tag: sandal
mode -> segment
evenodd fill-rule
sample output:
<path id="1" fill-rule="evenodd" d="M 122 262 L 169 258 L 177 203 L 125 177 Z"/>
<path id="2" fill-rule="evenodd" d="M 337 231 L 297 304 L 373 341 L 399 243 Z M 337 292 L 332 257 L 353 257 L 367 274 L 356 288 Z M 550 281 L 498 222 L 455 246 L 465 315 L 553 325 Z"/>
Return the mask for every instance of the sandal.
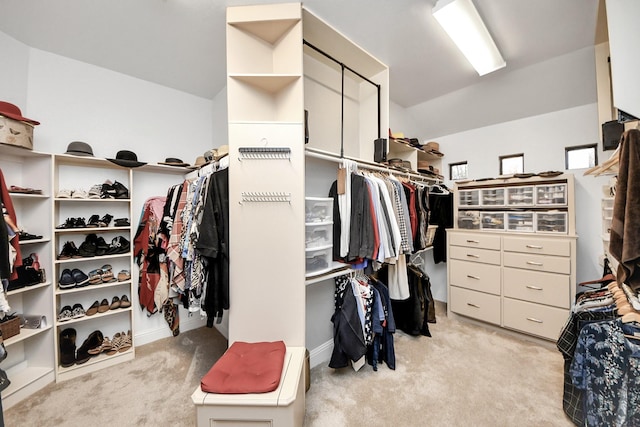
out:
<path id="1" fill-rule="evenodd" d="M 88 277 L 89 275 L 89 283 L 90 285 L 94 285 L 102 283 L 103 281 L 102 276 L 103 278 L 103 270 L 101 269 L 95 269 L 91 271 L 90 271 Z"/>
<path id="2" fill-rule="evenodd" d="M 107 355 L 115 355 L 119 350 L 122 340 L 120 333 L 116 333 L 111 341 L 111 348 L 107 350 L 106 351 Z"/>
<path id="3" fill-rule="evenodd" d="M 128 350 L 132 347 L 132 340 L 131 331 L 129 330 L 126 335 L 123 331 L 121 334 L 121 340 L 120 345 L 118 351 L 120 352 L 124 352 Z"/>
<path id="4" fill-rule="evenodd" d="M 102 266 L 101 271 L 102 269 L 102 274 L 101 278 L 103 283 L 111 283 L 116 281 L 116 280 L 113 273 L 112 267 L 110 264 L 106 264 Z"/>
<path id="5" fill-rule="evenodd" d="M 118 281 L 121 282 L 126 281 L 131 279 L 131 275 L 129 270 L 121 270 L 118 274 Z"/>

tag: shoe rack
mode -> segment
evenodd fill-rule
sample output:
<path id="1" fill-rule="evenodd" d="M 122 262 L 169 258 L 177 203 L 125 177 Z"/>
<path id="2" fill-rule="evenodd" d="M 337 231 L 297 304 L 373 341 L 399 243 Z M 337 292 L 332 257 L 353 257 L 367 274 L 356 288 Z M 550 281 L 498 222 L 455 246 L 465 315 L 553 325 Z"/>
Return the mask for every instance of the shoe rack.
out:
<path id="1" fill-rule="evenodd" d="M 6 409 L 55 380 L 54 337 L 53 319 L 55 315 L 51 305 L 54 284 L 51 251 L 52 240 L 51 233 L 50 185 L 52 173 L 52 155 L 0 144 L 0 166 L 8 189 L 12 186 L 41 190 L 38 194 L 32 193 L 9 193 L 15 209 L 19 228 L 23 231 L 43 237 L 38 239 L 20 241 L 22 259 L 33 253 L 37 253 L 41 268 L 45 270 L 46 282 L 9 291 L 7 297 L 12 313 L 45 316 L 48 322 L 39 329 L 21 328 L 17 335 L 3 340 L 9 356 L 0 365 L 7 372 L 12 384 L 2 392 L 2 405 Z"/>
<path id="2" fill-rule="evenodd" d="M 119 271 L 132 271 L 133 236 L 131 227 L 132 209 L 131 197 L 132 185 L 132 169 L 120 167 L 104 159 L 64 155 L 53 155 L 53 210 L 52 214 L 53 244 L 53 274 L 51 278 L 54 290 L 55 361 L 57 381 L 62 381 L 133 359 L 135 355 L 134 345 L 120 351 L 101 351 L 87 358 L 79 355 L 75 363 L 70 364 L 67 357 L 61 357 L 61 344 L 68 349 L 71 328 L 76 332 L 74 337 L 76 350 L 80 349 L 86 340 L 95 339 L 96 330 L 111 341 L 123 334 L 134 335 L 134 318 L 132 306 L 120 307 L 111 304 L 115 296 L 120 300 L 124 296 L 131 303 L 134 290 L 131 277 L 118 281 Z M 92 186 L 106 182 L 119 183 L 125 186 L 129 194 L 120 198 L 89 198 L 87 194 Z M 104 249 L 94 256 L 89 256 L 92 252 L 86 252 L 86 242 L 98 240 Z M 100 218 L 112 216 L 110 223 L 90 226 L 89 218 L 96 215 Z M 70 246 L 81 253 L 59 260 L 61 253 Z M 129 250 L 124 252 L 116 247 L 122 236 L 129 243 Z M 129 218 L 129 226 L 114 222 L 116 218 Z M 69 278 L 76 281 L 76 285 L 69 285 Z M 111 267 L 110 274 L 106 272 L 104 266 Z M 116 281 L 108 281 L 112 274 Z M 64 308 L 70 308 L 71 316 Z"/>

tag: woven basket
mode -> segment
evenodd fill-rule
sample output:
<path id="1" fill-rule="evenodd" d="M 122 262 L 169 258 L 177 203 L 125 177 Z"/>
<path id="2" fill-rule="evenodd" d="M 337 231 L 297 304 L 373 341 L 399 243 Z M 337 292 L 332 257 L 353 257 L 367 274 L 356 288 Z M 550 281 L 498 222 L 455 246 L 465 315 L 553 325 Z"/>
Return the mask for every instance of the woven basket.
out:
<path id="1" fill-rule="evenodd" d="M 20 332 L 20 317 L 14 317 L 14 318 L 0 323 L 0 330 L 2 333 L 2 338 L 7 339 L 19 334 Z"/>

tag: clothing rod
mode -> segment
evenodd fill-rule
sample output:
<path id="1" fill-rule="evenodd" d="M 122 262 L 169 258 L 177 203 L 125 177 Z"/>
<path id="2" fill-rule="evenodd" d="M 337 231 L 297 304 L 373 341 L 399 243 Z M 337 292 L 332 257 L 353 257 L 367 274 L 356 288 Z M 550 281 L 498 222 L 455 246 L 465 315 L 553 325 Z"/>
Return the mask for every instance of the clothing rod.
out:
<path id="1" fill-rule="evenodd" d="M 379 89 L 380 85 L 372 81 L 353 69 L 317 47 L 303 39 L 303 44 L 308 46 L 324 56 L 350 71 L 351 72 Z"/>
<path id="2" fill-rule="evenodd" d="M 346 157 L 339 157 L 336 155 L 331 153 L 313 149 L 305 148 L 305 155 L 307 156 L 339 163 L 342 160 L 350 160 L 356 162 L 360 168 L 364 169 L 382 171 L 380 172 L 390 173 L 407 176 L 430 183 L 436 183 L 440 181 L 434 178 L 426 177 L 422 175 L 408 172 L 401 171 L 396 169 L 354 158 Z"/>

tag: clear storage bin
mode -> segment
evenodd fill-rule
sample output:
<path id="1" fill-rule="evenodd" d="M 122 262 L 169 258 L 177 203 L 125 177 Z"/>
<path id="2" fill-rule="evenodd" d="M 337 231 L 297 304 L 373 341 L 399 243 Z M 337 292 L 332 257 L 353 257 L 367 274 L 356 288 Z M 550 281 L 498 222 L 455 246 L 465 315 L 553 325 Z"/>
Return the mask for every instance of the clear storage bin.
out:
<path id="1" fill-rule="evenodd" d="M 567 205 L 567 186 L 563 183 L 558 184 L 542 185 L 536 185 L 536 205 L 546 206 L 553 205 Z"/>
<path id="2" fill-rule="evenodd" d="M 507 212 L 507 231 L 528 232 L 534 232 L 534 212 Z"/>
<path id="3" fill-rule="evenodd" d="M 480 216 L 481 218 L 481 230 L 487 230 L 504 231 L 505 227 L 504 220 L 504 212 L 482 212 Z"/>
<path id="4" fill-rule="evenodd" d="M 520 186 L 516 187 L 507 188 L 507 206 L 533 206 L 534 202 L 534 186 Z"/>
<path id="5" fill-rule="evenodd" d="M 476 189 L 471 190 L 458 190 L 459 196 L 459 206 L 480 206 L 480 190 Z"/>
<path id="6" fill-rule="evenodd" d="M 481 202 L 482 206 L 505 206 L 505 188 L 491 188 L 489 189 L 481 189 Z"/>
<path id="7" fill-rule="evenodd" d="M 480 229 L 480 215 L 479 211 L 458 211 L 458 228 L 463 229 Z"/>
<path id="8" fill-rule="evenodd" d="M 568 229 L 567 224 L 567 212 L 536 212 L 536 231 L 543 233 L 557 233 L 566 234 Z"/>
<path id="9" fill-rule="evenodd" d="M 316 248 L 330 246 L 332 245 L 333 235 L 333 223 L 319 223 L 318 225 L 310 224 L 306 224 L 306 229 L 305 244 L 306 248 Z"/>
<path id="10" fill-rule="evenodd" d="M 328 270 L 332 264 L 332 248 L 323 248 L 325 249 L 309 250 L 305 251 L 306 271 L 307 274 L 311 273 L 315 273 L 323 271 Z"/>
<path id="11" fill-rule="evenodd" d="M 316 223 L 331 222 L 333 219 L 333 198 L 323 198 L 307 197 L 305 200 L 305 223 Z"/>

